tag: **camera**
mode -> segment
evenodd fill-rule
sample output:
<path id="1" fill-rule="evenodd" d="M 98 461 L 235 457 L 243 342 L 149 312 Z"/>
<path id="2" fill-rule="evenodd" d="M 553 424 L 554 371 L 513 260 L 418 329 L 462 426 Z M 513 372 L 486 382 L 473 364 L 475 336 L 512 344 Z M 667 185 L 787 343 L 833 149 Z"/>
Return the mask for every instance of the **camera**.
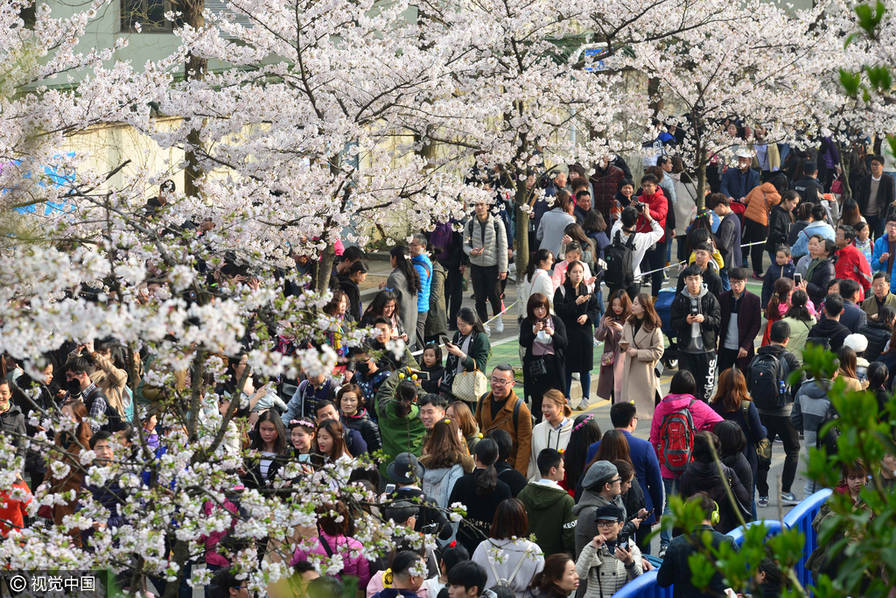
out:
<path id="1" fill-rule="evenodd" d="M 647 207 L 646 203 L 635 201 L 634 200 L 631 204 L 634 208 L 640 212 L 643 212 Z"/>

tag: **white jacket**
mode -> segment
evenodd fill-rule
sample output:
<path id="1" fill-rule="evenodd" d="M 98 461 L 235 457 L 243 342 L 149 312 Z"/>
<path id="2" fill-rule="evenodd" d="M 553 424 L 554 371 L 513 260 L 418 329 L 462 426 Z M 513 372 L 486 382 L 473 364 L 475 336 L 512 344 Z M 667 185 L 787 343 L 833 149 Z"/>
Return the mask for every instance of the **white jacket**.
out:
<path id="1" fill-rule="evenodd" d="M 551 275 L 548 271 L 536 267 L 531 282 L 524 277 L 519 286 L 518 299 L 518 314 L 524 318 L 528 315 L 526 311 L 528 300 L 534 293 L 543 293 L 548 299 L 549 303 L 552 303 L 555 290 Z M 550 312 L 554 313 L 552 304 Z"/>
<path id="2" fill-rule="evenodd" d="M 498 584 L 500 580 L 505 580 L 517 598 L 526 598 L 529 586 L 534 576 L 544 568 L 544 554 L 538 545 L 526 539 L 505 539 L 499 540 L 490 538 L 485 540 L 478 545 L 471 558 L 475 562 L 484 568 L 487 573 L 487 580 L 486 587 L 490 588 Z"/>
<path id="3" fill-rule="evenodd" d="M 651 220 L 651 227 L 652 229 L 650 233 L 634 233 L 634 248 L 632 254 L 632 263 L 636 264 L 634 270 L 635 282 L 639 281 L 641 274 L 641 263 L 647 250 L 660 240 L 664 235 L 664 231 L 660 224 L 655 220 Z M 613 242 L 617 231 L 621 231 L 621 242 L 626 243 L 631 234 L 623 232 L 621 219 L 614 223 L 610 233 L 610 241 Z"/>
<path id="4" fill-rule="evenodd" d="M 546 448 L 551 448 L 562 452 L 565 450 L 569 442 L 574 422 L 571 419 L 568 418 L 562 423 L 559 431 L 555 429 L 547 420 L 544 420 L 533 427 L 531 438 L 531 452 L 527 475 L 528 481 L 537 480 L 540 476 L 536 463 L 539 453 Z"/>

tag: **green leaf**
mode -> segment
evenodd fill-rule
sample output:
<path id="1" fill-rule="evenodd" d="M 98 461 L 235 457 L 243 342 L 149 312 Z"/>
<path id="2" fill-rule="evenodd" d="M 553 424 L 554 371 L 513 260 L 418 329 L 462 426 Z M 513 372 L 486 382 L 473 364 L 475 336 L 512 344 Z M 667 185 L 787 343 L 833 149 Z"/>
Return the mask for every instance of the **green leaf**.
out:
<path id="1" fill-rule="evenodd" d="M 892 85 L 892 79 L 888 67 L 884 66 L 879 66 L 877 67 L 866 67 L 866 71 L 869 81 L 876 90 L 880 91 L 888 91 Z"/>
<path id="2" fill-rule="evenodd" d="M 863 4 L 857 5 L 854 9 L 859 21 L 859 25 L 869 36 L 875 36 L 876 30 L 881 21 L 886 8 L 881 0 L 878 0 L 873 10 L 869 4 Z"/>

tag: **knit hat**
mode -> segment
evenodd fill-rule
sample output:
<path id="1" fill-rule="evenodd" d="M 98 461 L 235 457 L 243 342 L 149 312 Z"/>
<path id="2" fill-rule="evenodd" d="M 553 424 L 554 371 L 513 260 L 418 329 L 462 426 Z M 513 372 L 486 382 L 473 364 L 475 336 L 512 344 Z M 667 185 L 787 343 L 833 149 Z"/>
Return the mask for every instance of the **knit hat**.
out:
<path id="1" fill-rule="evenodd" d="M 585 489 L 592 489 L 608 481 L 618 475 L 618 470 L 611 462 L 604 460 L 600 460 L 593 463 L 587 471 L 582 481 L 582 487 Z"/>
<path id="2" fill-rule="evenodd" d="M 390 480 L 397 484 L 413 484 L 422 479 L 424 472 L 424 468 L 419 462 L 416 456 L 408 452 L 404 452 L 397 455 L 393 461 L 387 467 L 387 475 Z"/>
<path id="3" fill-rule="evenodd" d="M 623 511 L 618 506 L 612 505 L 605 505 L 598 508 L 595 512 L 595 521 L 612 521 L 617 522 L 624 521 L 625 519 Z"/>
<path id="4" fill-rule="evenodd" d="M 844 339 L 843 344 L 844 347 L 848 347 L 854 350 L 858 354 L 860 354 L 867 350 L 868 343 L 867 339 L 863 334 L 854 333 L 849 335 Z"/>

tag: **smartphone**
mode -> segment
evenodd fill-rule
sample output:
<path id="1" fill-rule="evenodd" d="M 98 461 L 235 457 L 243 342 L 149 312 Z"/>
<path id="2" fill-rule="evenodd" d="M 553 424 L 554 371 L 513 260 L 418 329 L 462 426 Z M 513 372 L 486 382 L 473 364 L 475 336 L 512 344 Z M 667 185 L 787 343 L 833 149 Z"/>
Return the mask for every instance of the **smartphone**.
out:
<path id="1" fill-rule="evenodd" d="M 795 273 L 794 276 L 794 281 L 795 285 L 800 285 L 802 282 L 802 274 L 800 273 Z"/>
<path id="2" fill-rule="evenodd" d="M 306 454 L 301 454 L 297 455 L 297 461 L 300 463 L 310 463 L 310 459 L 311 457 L 310 453 L 304 453 Z"/>
<path id="3" fill-rule="evenodd" d="M 429 381 L 431 378 L 430 372 L 422 371 L 416 371 L 415 373 L 418 377 L 419 380 L 424 380 Z"/>
<path id="4" fill-rule="evenodd" d="M 386 494 L 390 494 L 394 492 L 396 487 L 394 483 L 390 483 L 385 485 L 385 492 Z"/>

